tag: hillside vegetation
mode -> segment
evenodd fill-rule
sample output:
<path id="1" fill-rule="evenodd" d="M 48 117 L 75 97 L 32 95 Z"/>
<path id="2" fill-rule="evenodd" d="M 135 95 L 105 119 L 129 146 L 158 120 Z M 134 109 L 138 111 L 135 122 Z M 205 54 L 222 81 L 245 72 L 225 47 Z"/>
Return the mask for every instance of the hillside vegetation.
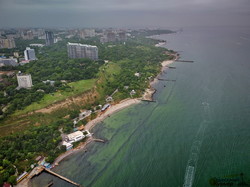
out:
<path id="1" fill-rule="evenodd" d="M 81 43 L 94 44 L 98 46 L 100 60 L 96 61 L 92 61 L 87 59 L 76 59 L 72 60 L 67 58 L 66 47 L 67 40 L 58 43 L 53 46 L 40 49 L 36 49 L 38 60 L 22 66 L 12 69 L 13 70 L 31 74 L 34 86 L 29 90 L 24 89 L 14 90 L 17 85 L 15 77 L 4 77 L 5 80 L 4 85 L 0 85 L 3 89 L 0 93 L 1 97 L 0 104 L 8 109 L 4 112 L 0 128 L 0 165 L 0 182 L 5 181 L 14 176 L 15 171 L 13 165 L 17 167 L 19 173 L 29 170 L 32 163 L 35 163 L 35 158 L 39 155 L 47 156 L 47 162 L 52 162 L 61 153 L 65 151 L 64 146 L 58 147 L 61 137 L 61 132 L 68 133 L 73 131 L 73 126 L 72 119 L 76 117 L 80 111 L 87 110 L 95 111 L 100 104 L 102 105 L 106 103 L 106 97 L 113 95 L 114 103 L 131 96 L 130 92 L 134 89 L 135 93 L 132 97 L 140 97 L 145 90 L 149 86 L 149 81 L 159 73 L 161 67 L 160 62 L 169 58 L 166 54 L 166 49 L 154 47 L 154 45 L 157 41 L 139 36 L 124 42 L 119 42 L 102 44 L 95 40 L 81 40 L 74 38 L 70 42 L 77 41 Z M 95 112 L 89 117 L 76 125 L 85 125 L 87 121 L 95 118 Z M 47 79 L 56 81 L 54 86 L 40 82 Z M 45 107 L 54 109 L 49 112 L 42 112 L 39 110 Z M 38 92 L 41 88 L 45 92 Z M 3 96 L 5 91 L 8 96 Z M 139 76 L 134 75 L 139 72 Z M 62 84 L 61 80 L 65 80 Z M 54 107 L 56 105 L 61 107 Z"/>

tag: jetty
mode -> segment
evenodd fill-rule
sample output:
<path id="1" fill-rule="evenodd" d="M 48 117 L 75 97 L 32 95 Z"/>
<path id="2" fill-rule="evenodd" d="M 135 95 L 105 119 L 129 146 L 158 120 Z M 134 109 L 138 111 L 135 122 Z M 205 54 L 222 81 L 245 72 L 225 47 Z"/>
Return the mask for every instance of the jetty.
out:
<path id="1" fill-rule="evenodd" d="M 44 168 L 44 171 L 48 172 L 48 173 L 61 179 L 62 180 L 63 180 L 74 185 L 80 187 L 84 187 L 79 184 L 74 182 L 69 179 L 58 174 L 48 169 Z"/>
<path id="2" fill-rule="evenodd" d="M 51 181 L 44 187 L 49 187 L 53 185 L 53 181 Z"/>
<path id="3" fill-rule="evenodd" d="M 155 100 L 151 100 L 141 99 L 141 101 L 148 102 L 157 102 Z"/>
<path id="4" fill-rule="evenodd" d="M 170 81 L 175 82 L 177 80 L 166 79 L 158 78 L 158 80 L 163 81 Z"/>
<path id="5" fill-rule="evenodd" d="M 93 141 L 98 142 L 105 143 L 105 140 L 99 139 L 93 139 Z"/>
<path id="6" fill-rule="evenodd" d="M 176 62 L 184 62 L 193 63 L 195 61 L 189 60 L 176 60 Z"/>

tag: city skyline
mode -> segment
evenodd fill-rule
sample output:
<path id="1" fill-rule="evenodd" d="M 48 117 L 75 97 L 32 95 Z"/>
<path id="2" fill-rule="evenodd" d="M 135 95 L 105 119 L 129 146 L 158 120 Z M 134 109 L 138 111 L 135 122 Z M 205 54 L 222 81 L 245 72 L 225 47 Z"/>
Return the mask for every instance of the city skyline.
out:
<path id="1" fill-rule="evenodd" d="M 125 1 L 112 0 L 108 0 L 104 2 L 100 1 L 78 0 L 68 1 L 50 0 L 41 1 L 35 0 L 0 0 L 0 22 L 1 28 L 10 27 L 82 27 L 86 28 L 113 27 L 176 27 L 203 26 L 250 26 L 249 20 L 250 18 L 250 2 L 246 0 L 232 1 L 234 0 L 188 0 L 184 2 L 180 0 L 159 0 L 155 1 L 149 0 L 144 1 L 140 0 L 133 1 L 129 0 Z"/>

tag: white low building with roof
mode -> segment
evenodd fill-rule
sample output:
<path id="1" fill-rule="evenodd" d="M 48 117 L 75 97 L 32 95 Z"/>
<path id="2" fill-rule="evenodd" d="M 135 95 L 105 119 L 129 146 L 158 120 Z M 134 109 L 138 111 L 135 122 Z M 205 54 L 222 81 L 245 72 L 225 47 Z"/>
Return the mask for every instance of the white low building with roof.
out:
<path id="1" fill-rule="evenodd" d="M 81 140 L 85 137 L 81 131 L 77 131 L 73 133 L 67 135 L 67 141 L 70 143 L 76 142 Z"/>
<path id="2" fill-rule="evenodd" d="M 66 146 L 66 150 L 69 150 L 73 148 L 73 145 L 72 144 L 65 141 L 64 142 L 63 140 L 62 145 Z"/>
<path id="3" fill-rule="evenodd" d="M 111 105 L 108 103 L 104 105 L 101 110 L 102 112 L 109 108 Z"/>

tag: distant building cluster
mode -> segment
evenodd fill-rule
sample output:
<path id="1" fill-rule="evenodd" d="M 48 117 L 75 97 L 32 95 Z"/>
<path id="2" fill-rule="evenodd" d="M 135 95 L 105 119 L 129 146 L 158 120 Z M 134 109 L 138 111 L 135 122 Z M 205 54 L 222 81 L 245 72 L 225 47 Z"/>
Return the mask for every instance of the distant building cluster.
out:
<path id="1" fill-rule="evenodd" d="M 4 35 L 5 38 L 10 39 L 21 38 L 25 40 L 31 40 L 35 38 L 39 38 L 40 36 L 44 35 L 44 29 L 18 29 L 12 30 L 14 29 L 11 29 L 7 30 L 2 30 L 0 31 L 0 35 Z"/>
<path id="2" fill-rule="evenodd" d="M 84 30 L 79 30 L 78 33 L 79 37 L 83 39 L 86 38 L 90 37 L 94 37 L 96 34 L 94 29 L 82 29 Z"/>
<path id="3" fill-rule="evenodd" d="M 25 40 L 31 40 L 35 38 L 39 38 L 40 36 L 44 35 L 44 29 L 35 29 L 27 30 L 23 29 L 18 32 L 19 33 L 20 33 L 21 38 Z"/>
<path id="4" fill-rule="evenodd" d="M 71 58 L 88 58 L 93 60 L 97 60 L 98 58 L 98 48 L 95 46 L 88 45 L 84 44 L 76 43 L 68 43 L 67 45 L 68 57 Z"/>
<path id="5" fill-rule="evenodd" d="M 34 35 L 32 31 L 31 30 L 27 31 L 24 35 L 24 33 L 22 33 L 22 38 L 25 40 L 30 40 L 34 39 Z"/>
<path id="6" fill-rule="evenodd" d="M 7 66 L 18 66 L 17 59 L 15 58 L 0 58 L 0 67 Z"/>
<path id="7" fill-rule="evenodd" d="M 0 39 L 0 48 L 9 48 L 7 49 L 15 48 L 16 47 L 15 42 L 13 38 L 9 39 Z"/>
<path id="8" fill-rule="evenodd" d="M 65 38 L 69 39 L 74 37 L 77 36 L 82 39 L 98 36 L 96 37 L 99 37 L 101 42 L 103 43 L 110 42 L 122 41 L 126 41 L 128 36 L 131 34 L 127 33 L 131 31 L 130 30 L 112 29 L 72 29 L 65 32 L 61 32 L 61 34 L 65 34 L 66 35 Z"/>
<path id="9" fill-rule="evenodd" d="M 122 31 L 106 31 L 108 32 L 104 32 L 103 36 L 100 38 L 100 42 L 104 43 L 109 42 L 124 41 L 128 40 L 127 39 L 127 37 L 126 32 Z"/>

